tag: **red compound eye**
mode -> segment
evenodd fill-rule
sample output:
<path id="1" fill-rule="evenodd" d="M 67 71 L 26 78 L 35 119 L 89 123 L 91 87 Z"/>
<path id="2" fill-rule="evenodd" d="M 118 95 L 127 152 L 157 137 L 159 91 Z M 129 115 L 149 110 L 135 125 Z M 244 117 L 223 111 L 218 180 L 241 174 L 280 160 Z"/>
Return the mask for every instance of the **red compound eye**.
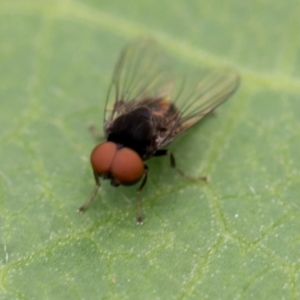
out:
<path id="1" fill-rule="evenodd" d="M 94 148 L 91 154 L 91 164 L 93 169 L 96 173 L 100 175 L 109 173 L 123 185 L 130 185 L 135 183 L 140 180 L 144 173 L 144 165 L 142 160 L 138 154 L 134 151 L 129 148 L 123 147 L 125 148 L 118 149 L 116 144 L 112 142 L 104 142 Z"/>
<path id="2" fill-rule="evenodd" d="M 115 158 L 114 156 L 113 162 L 110 169 L 113 176 L 115 178 L 123 185 L 130 185 L 135 183 L 140 180 L 144 173 L 144 165 L 142 160 L 138 154 L 134 151 L 129 148 L 124 147 L 117 151 Z"/>
<path id="3" fill-rule="evenodd" d="M 90 157 L 92 167 L 95 172 L 100 175 L 109 173 L 110 169 L 115 157 L 118 150 L 116 144 L 112 142 L 104 142 L 104 143 L 97 145 L 93 150 L 91 154 L 91 159 Z"/>

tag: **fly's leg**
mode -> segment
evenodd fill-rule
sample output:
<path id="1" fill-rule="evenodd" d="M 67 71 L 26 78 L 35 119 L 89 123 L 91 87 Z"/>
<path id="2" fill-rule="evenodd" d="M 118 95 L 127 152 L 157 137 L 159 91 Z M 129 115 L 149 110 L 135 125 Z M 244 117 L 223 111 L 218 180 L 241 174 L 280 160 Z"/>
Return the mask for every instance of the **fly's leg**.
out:
<path id="1" fill-rule="evenodd" d="M 95 197 L 100 187 L 100 180 L 98 175 L 95 171 L 93 172 L 96 185 L 92 193 L 89 198 L 88 198 L 84 204 L 77 209 L 77 212 L 82 212 L 88 207 Z"/>
<path id="2" fill-rule="evenodd" d="M 99 132 L 93 123 L 89 123 L 88 126 L 87 126 L 90 133 L 97 141 L 103 141 L 104 138 L 103 137 Z"/>
<path id="3" fill-rule="evenodd" d="M 141 191 L 145 185 L 147 180 L 148 174 L 148 166 L 146 165 L 144 165 L 145 169 L 144 172 L 144 176 L 142 181 L 140 185 L 137 190 L 137 223 L 138 225 L 142 225 L 143 223 L 142 208 L 141 203 L 141 199 L 140 195 Z"/>
<path id="4" fill-rule="evenodd" d="M 209 180 L 208 176 L 194 177 L 187 174 L 181 170 L 176 166 L 176 163 L 175 158 L 172 152 L 166 149 L 160 149 L 153 155 L 156 156 L 163 156 L 168 155 L 170 158 L 171 167 L 177 171 L 180 175 L 190 180 L 197 181 L 207 181 Z"/>

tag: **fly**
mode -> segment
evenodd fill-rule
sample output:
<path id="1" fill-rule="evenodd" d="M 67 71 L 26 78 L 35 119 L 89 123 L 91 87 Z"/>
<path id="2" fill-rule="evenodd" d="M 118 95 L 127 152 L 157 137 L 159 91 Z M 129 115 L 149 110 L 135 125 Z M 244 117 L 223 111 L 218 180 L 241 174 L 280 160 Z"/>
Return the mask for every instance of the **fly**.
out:
<path id="1" fill-rule="evenodd" d="M 237 73 L 231 70 L 218 71 L 199 69 L 194 73 L 181 77 L 172 75 L 168 61 L 161 48 L 153 41 L 149 39 L 139 39 L 128 44 L 121 53 L 114 70 L 111 84 L 106 101 L 104 113 L 104 129 L 106 141 L 97 145 L 93 150 L 90 157 L 95 183 L 95 187 L 89 198 L 78 210 L 80 212 L 84 211 L 96 195 L 100 186 L 100 178 L 110 180 L 112 186 L 126 185 L 134 185 L 140 181 L 137 191 L 137 223 L 142 225 L 143 219 L 140 194 L 147 181 L 149 169 L 144 162 L 153 156 L 170 156 L 171 167 L 184 177 L 195 179 L 177 168 L 175 158 L 172 152 L 165 148 L 170 142 L 202 119 L 230 97 L 237 89 L 239 82 L 239 77 Z M 197 178 L 197 180 L 206 180 L 206 176 Z"/>

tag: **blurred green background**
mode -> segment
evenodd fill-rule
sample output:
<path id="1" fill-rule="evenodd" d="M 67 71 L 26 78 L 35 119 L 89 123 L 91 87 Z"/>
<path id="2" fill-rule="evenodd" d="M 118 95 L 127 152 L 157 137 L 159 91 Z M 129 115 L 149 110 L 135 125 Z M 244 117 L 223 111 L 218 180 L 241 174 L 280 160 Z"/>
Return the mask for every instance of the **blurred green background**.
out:
<path id="1" fill-rule="evenodd" d="M 127 1 L 76 1 L 0 0 L 0 299 L 300 299 L 300 293 L 300 120 L 300 73 L 300 1 L 264 1 L 260 0 L 204 1 L 131 0 Z M 155 158 L 149 161 L 149 180 L 143 192 L 143 208 L 146 218 L 143 226 L 135 226 L 135 188 L 113 188 L 105 181 L 94 203 L 83 215 L 76 214 L 76 208 L 89 196 L 94 184 L 89 161 L 89 154 L 95 143 L 85 127 L 91 120 L 101 129 L 103 106 L 113 67 L 119 52 L 125 43 L 135 37 L 149 35 L 157 39 L 175 59 L 187 68 L 196 66 L 219 67 L 230 66 L 241 73 L 242 84 L 238 92 L 211 117 L 193 128 L 171 145 L 179 166 L 191 175 L 210 174 L 211 180 L 209 184 L 189 182 L 170 170 L 168 158 Z"/>

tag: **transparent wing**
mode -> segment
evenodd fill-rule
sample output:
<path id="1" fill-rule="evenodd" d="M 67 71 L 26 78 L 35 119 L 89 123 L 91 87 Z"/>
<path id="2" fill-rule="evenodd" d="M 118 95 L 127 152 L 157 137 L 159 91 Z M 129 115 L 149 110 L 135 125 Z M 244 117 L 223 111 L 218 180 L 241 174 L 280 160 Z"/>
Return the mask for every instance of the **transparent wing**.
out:
<path id="1" fill-rule="evenodd" d="M 140 106 L 145 106 L 152 110 L 153 119 L 157 134 L 156 144 L 157 148 L 163 147 L 183 132 L 199 121 L 205 116 L 226 100 L 234 93 L 238 86 L 239 82 L 239 76 L 234 70 L 214 70 L 202 68 L 197 66 L 194 70 L 189 70 L 188 76 L 176 75 L 171 71 L 168 57 L 160 47 L 151 39 L 138 39 L 130 43 L 124 48 L 119 57 L 114 70 L 112 80 L 107 99 L 104 115 L 104 127 L 107 133 L 111 125 L 118 116 L 131 111 Z"/>
<path id="2" fill-rule="evenodd" d="M 157 44 L 153 40 L 145 38 L 132 41 L 124 48 L 119 57 L 114 70 L 112 80 L 105 107 L 104 118 L 105 126 L 108 126 L 117 117 L 132 110 L 141 105 L 141 100 L 151 99 L 164 94 L 167 90 L 166 86 L 170 83 L 170 78 L 169 74 L 170 66 L 168 58 Z"/>
<path id="3" fill-rule="evenodd" d="M 239 76 L 235 71 L 227 69 L 225 70 L 218 70 L 198 69 L 175 83 L 171 93 L 172 104 L 177 108 L 177 113 L 170 116 L 168 121 L 170 125 L 168 130 L 160 140 L 159 147 L 164 146 L 170 142 L 176 137 L 199 121 L 204 117 L 229 98 L 236 90 L 239 84 Z"/>

